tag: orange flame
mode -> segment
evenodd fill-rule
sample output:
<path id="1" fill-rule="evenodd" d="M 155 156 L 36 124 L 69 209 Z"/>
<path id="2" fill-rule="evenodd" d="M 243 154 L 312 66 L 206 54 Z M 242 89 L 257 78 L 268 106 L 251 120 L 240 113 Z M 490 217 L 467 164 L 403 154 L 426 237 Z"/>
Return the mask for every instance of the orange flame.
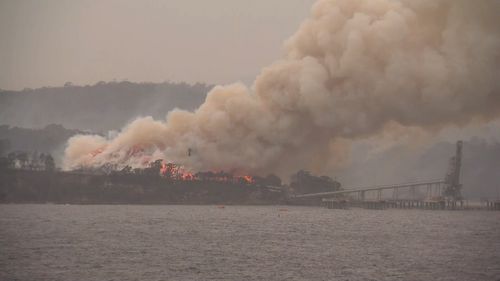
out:
<path id="1" fill-rule="evenodd" d="M 171 163 L 167 163 L 164 161 L 162 161 L 160 171 L 160 175 L 165 176 L 171 177 L 173 179 L 184 181 L 190 181 L 195 180 L 195 176 L 191 173 L 187 171 L 181 166 Z"/>
<path id="2" fill-rule="evenodd" d="M 173 163 L 169 163 L 164 160 L 162 160 L 160 168 L 160 176 L 167 177 L 173 180 L 184 181 L 195 181 L 199 180 L 204 181 L 210 181 L 230 183 L 249 184 L 255 184 L 255 180 L 253 176 L 248 175 L 240 176 L 234 176 L 231 174 L 222 172 L 211 172 L 201 173 L 207 175 L 195 175 L 191 172 L 186 170 L 184 167 Z"/>
<path id="3" fill-rule="evenodd" d="M 247 183 L 249 184 L 254 183 L 254 180 L 252 176 L 246 175 L 244 176 L 242 176 L 241 179 L 242 179 Z"/>
<path id="4" fill-rule="evenodd" d="M 192 173 L 186 172 L 181 172 L 180 177 L 183 181 L 190 181 L 194 180 L 194 175 Z"/>
<path id="5" fill-rule="evenodd" d="M 167 165 L 166 166 L 165 162 L 163 162 L 161 163 L 160 174 L 164 176 L 164 174 L 165 176 L 168 170 Z"/>

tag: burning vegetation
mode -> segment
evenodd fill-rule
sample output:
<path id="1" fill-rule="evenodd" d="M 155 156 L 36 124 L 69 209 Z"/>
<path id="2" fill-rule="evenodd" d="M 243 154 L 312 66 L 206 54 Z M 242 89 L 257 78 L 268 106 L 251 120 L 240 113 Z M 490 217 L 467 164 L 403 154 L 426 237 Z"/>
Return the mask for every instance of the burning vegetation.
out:
<path id="1" fill-rule="evenodd" d="M 107 163 L 99 167 L 89 167 L 83 166 L 78 169 L 73 170 L 73 172 L 79 172 L 87 174 L 125 175 L 132 175 L 158 177 L 167 182 L 209 182 L 233 184 L 255 185 L 279 187 L 282 185 L 281 179 L 272 173 L 265 177 L 250 175 L 237 175 L 223 171 L 209 171 L 191 172 L 181 165 L 167 162 L 162 159 L 158 159 L 149 163 L 143 168 L 133 168 L 128 165 L 120 169 L 116 164 Z"/>
<path id="2" fill-rule="evenodd" d="M 312 8 L 311 14 L 285 44 L 285 53 L 283 57 L 261 71 L 250 88 L 240 83 L 215 87 L 207 94 L 205 102 L 194 111 L 171 110 L 163 121 L 145 117 L 134 120 L 117 133 L 108 136 L 80 135 L 71 138 L 65 151 L 64 166 L 68 171 L 82 166 L 97 167 L 111 163 L 120 166 L 142 167 L 156 159 L 167 159 L 195 171 L 237 171 L 242 174 L 265 174 L 271 172 L 284 176 L 304 167 L 321 173 L 330 172 L 341 165 L 352 142 L 382 135 L 398 127 L 419 129 L 429 132 L 436 132 L 446 127 L 491 120 L 500 116 L 499 80 L 500 20 L 498 14 L 500 3 L 493 0 L 475 1 L 453 0 L 396 1 L 380 0 L 319 0 Z"/>
<path id="3" fill-rule="evenodd" d="M 151 157 L 146 148 L 139 145 L 134 145 L 126 151 L 127 159 L 133 158 L 140 159 L 138 162 L 141 167 L 132 168 L 129 164 L 120 169 L 120 164 L 116 163 L 108 162 L 98 167 L 83 165 L 79 168 L 74 170 L 95 173 L 103 173 L 107 174 L 112 173 L 129 174 L 144 175 L 158 175 L 162 178 L 168 181 L 198 181 L 209 182 L 232 183 L 255 185 L 262 185 L 281 186 L 281 179 L 272 173 L 265 177 L 250 175 L 235 175 L 231 173 L 223 171 L 202 171 L 194 173 L 182 165 L 168 162 L 163 159 L 158 159 L 154 161 L 150 161 Z M 89 154 L 91 160 L 101 155 L 106 150 L 106 145 L 104 145 L 92 151 Z M 188 156 L 192 154 L 192 149 L 188 149 Z"/>
<path id="4" fill-rule="evenodd" d="M 265 176 L 237 174 L 224 171 L 207 171 L 193 172 L 180 165 L 160 159 L 151 161 L 144 166 L 134 168 L 128 165 L 124 167 L 109 163 L 96 167 L 83 167 L 70 171 L 61 171 L 56 167 L 50 155 L 28 157 L 26 153 L 12 153 L 7 157 L 0 157 L 0 202 L 41 202 L 94 204 L 125 203 L 152 204 L 287 204 L 290 193 L 304 193 L 339 190 L 339 183 L 326 176 L 315 176 L 304 170 L 292 175 L 290 185 L 283 184 L 280 178 L 273 174 Z"/>

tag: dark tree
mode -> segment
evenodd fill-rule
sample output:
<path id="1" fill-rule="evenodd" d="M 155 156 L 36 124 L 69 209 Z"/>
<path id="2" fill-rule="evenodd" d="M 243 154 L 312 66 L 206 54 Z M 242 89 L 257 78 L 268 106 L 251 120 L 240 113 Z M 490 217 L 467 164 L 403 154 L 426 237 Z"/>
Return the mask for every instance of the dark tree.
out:
<path id="1" fill-rule="evenodd" d="M 5 170 L 9 168 L 10 168 L 11 165 L 9 159 L 6 157 L 0 157 L 0 170 Z"/>
<path id="2" fill-rule="evenodd" d="M 278 187 L 282 185 L 282 183 L 281 179 L 277 176 L 273 174 L 268 174 L 270 175 L 266 176 L 265 181 L 266 184 L 272 186 L 276 186 Z"/>
<path id="3" fill-rule="evenodd" d="M 8 152 L 11 146 L 11 142 L 7 139 L 0 139 L 0 156 L 2 156 Z"/>
<path id="4" fill-rule="evenodd" d="M 327 176 L 316 176 L 312 175 L 309 171 L 300 170 L 295 174 L 291 178 L 291 182 L 290 186 L 298 193 L 311 193 L 322 192 L 335 191 L 340 190 L 341 184 Z"/>
<path id="5" fill-rule="evenodd" d="M 163 164 L 163 160 L 161 159 L 159 159 L 155 161 L 151 163 L 150 163 L 149 167 L 144 169 L 143 173 L 146 175 L 153 176 L 159 176 Z"/>
<path id="6" fill-rule="evenodd" d="M 122 169 L 121 168 L 120 172 L 122 175 L 127 175 L 132 174 L 132 167 L 128 165 L 126 166 Z"/>
<path id="7" fill-rule="evenodd" d="M 18 152 L 16 155 L 16 160 L 18 160 L 22 169 L 26 169 L 28 165 L 28 159 L 29 161 L 28 154 L 25 152 Z"/>
<path id="8" fill-rule="evenodd" d="M 54 171 L 55 169 L 55 162 L 53 158 L 50 154 L 48 154 L 44 156 L 44 167 L 46 171 Z"/>

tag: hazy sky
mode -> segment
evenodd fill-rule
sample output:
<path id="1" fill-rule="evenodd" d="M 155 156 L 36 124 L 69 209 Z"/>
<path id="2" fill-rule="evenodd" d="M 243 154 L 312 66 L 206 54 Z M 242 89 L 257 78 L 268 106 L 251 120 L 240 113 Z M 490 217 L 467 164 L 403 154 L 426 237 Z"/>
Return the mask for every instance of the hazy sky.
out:
<path id="1" fill-rule="evenodd" d="M 49 0 L 0 0 L 0 89 L 21 89 L 25 87 L 58 86 L 68 81 L 78 84 L 92 84 L 98 81 L 120 80 L 161 82 L 165 80 L 195 82 L 228 83 L 240 80 L 247 83 L 251 82 L 260 69 L 281 56 L 283 41 L 296 30 L 301 21 L 307 16 L 314 0 L 213 0 L 209 1 L 189 0 L 142 1 L 122 0 L 81 0 L 77 1 Z"/>

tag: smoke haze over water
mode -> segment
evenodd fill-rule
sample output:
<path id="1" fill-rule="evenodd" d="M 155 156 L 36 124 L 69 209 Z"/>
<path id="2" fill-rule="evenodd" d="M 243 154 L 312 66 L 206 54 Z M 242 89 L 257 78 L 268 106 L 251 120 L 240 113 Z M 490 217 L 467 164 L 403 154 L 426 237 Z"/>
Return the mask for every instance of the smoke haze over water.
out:
<path id="1" fill-rule="evenodd" d="M 346 152 L 352 141 L 384 134 L 388 131 L 409 126 L 428 132 L 435 132 L 449 125 L 462 125 L 496 119 L 500 111 L 500 31 L 500 1 L 436 1 L 344 0 L 332 1 L 320 0 L 313 6 L 311 15 L 285 44 L 286 55 L 262 71 L 250 89 L 241 84 L 214 87 L 208 94 L 204 103 L 194 112 L 175 110 L 168 113 L 165 120 L 154 120 L 150 117 L 139 118 L 122 129 L 120 133 L 107 137 L 82 135 L 71 138 L 65 152 L 65 168 L 70 169 L 85 166 L 99 166 L 106 163 L 141 166 L 148 160 L 162 159 L 181 164 L 192 170 L 223 170 L 239 172 L 288 174 L 300 168 L 319 170 L 329 160 L 341 166 L 347 157 Z"/>

